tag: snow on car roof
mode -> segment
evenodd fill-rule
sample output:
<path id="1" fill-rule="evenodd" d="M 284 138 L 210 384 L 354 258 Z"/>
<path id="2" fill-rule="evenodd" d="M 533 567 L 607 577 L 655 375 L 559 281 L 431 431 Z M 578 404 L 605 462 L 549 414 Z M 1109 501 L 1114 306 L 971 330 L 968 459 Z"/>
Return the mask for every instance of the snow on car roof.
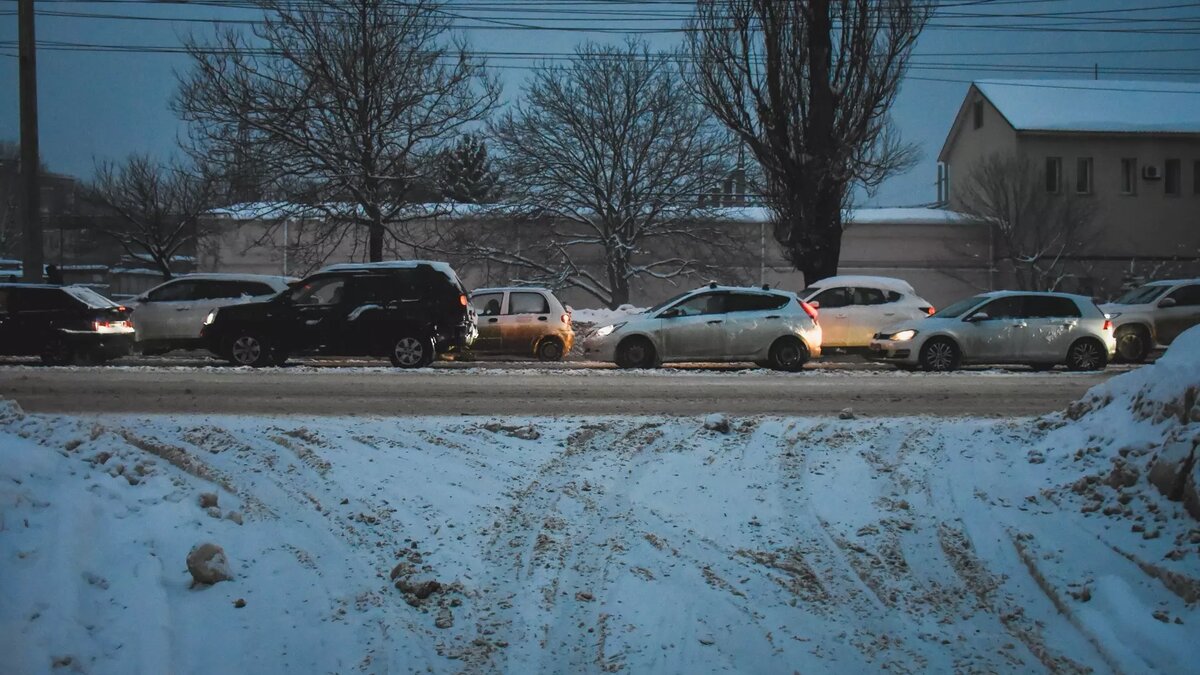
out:
<path id="1" fill-rule="evenodd" d="M 190 279 L 213 280 L 256 281 L 280 281 L 286 283 L 292 280 L 296 280 L 296 277 L 278 275 L 274 275 L 247 273 L 223 273 L 201 272 L 199 273 L 191 273 L 177 276 L 173 279 L 185 278 Z"/>
<path id="2" fill-rule="evenodd" d="M 396 260 L 392 261 L 354 263 L 340 263 L 329 265 L 321 269 L 320 272 L 384 269 L 414 269 L 422 265 L 431 267 L 436 270 L 453 277 L 458 278 L 450 264 L 441 261 L 419 260 Z"/>
<path id="3" fill-rule="evenodd" d="M 487 293 L 514 292 L 539 292 L 553 294 L 553 290 L 546 287 L 530 286 L 509 286 L 505 287 L 493 287 L 481 288 L 471 291 L 471 295 Z"/>
<path id="4" fill-rule="evenodd" d="M 1036 131 L 1200 133 L 1200 84 L 1179 82 L 1092 80 L 981 80 L 973 84 L 1000 112 L 1014 129 Z"/>
<path id="5" fill-rule="evenodd" d="M 1084 295 L 1061 292 L 1033 291 L 1009 290 L 998 290 L 980 293 L 977 296 L 993 298 L 1020 295 L 1030 295 L 1067 298 L 1089 302 L 1094 302 L 1093 298 Z"/>
<path id="6" fill-rule="evenodd" d="M 807 290 L 814 288 L 824 288 L 845 286 L 852 287 L 860 285 L 876 287 L 885 290 L 891 290 L 903 293 L 916 294 L 914 288 L 906 281 L 901 279 L 888 277 L 865 275 L 840 275 L 819 280 L 810 286 Z"/>

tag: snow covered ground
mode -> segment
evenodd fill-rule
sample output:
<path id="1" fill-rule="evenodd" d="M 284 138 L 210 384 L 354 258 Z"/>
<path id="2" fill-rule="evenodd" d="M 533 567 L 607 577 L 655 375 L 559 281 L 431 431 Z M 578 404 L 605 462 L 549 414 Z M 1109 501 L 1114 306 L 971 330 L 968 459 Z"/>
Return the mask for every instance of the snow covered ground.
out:
<path id="1" fill-rule="evenodd" d="M 1187 672 L 1200 662 L 1200 504 L 1193 504 L 1200 463 L 1186 466 L 1200 426 L 1200 333 L 1187 333 L 1158 364 L 1107 381 L 1066 412 L 1035 420 L 819 419 L 766 417 L 494 419 L 461 417 L 318 419 L 184 416 L 93 418 L 26 415 L 10 402 L 0 408 L 0 671 L 113 673 L 212 672 L 759 672 Z M 184 559 L 202 541 L 223 546 L 236 578 L 193 589 Z M 1180 492 L 1168 500 L 1149 479 Z M 203 492 L 218 496 L 216 507 L 200 506 Z"/>

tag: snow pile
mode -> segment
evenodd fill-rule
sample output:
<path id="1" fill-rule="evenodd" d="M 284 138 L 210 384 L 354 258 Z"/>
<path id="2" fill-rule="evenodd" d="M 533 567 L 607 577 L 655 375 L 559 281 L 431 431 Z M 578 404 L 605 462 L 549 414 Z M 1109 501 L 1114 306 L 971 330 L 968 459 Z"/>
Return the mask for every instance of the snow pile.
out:
<path id="1" fill-rule="evenodd" d="M 1200 520 L 1200 354 L 1200 329 L 1199 325 L 1181 334 L 1160 360 L 1154 364 L 1112 379 L 1092 389 L 1066 412 L 1065 419 L 1072 420 L 1075 433 L 1087 433 L 1089 437 L 1077 450 L 1077 459 L 1092 471 L 1073 486 L 1076 492 L 1087 495 L 1092 502 L 1087 508 L 1121 513 L 1140 520 L 1150 517 L 1153 522 L 1139 525 L 1151 537 L 1167 515 L 1157 511 L 1150 516 L 1134 512 L 1140 501 L 1129 496 L 1131 492 L 1141 496 L 1151 485 L 1169 501 L 1181 503 L 1194 520 Z"/>
<path id="2" fill-rule="evenodd" d="M 94 674 L 141 672 L 681 672 L 1185 672 L 1199 662 L 1200 530 L 1183 509 L 1144 482 L 1152 449 L 1137 457 L 1139 477 L 1106 483 L 1124 446 L 1153 445 L 1187 424 L 1174 415 L 1197 337 L 1188 333 L 1159 364 L 1097 389 L 1070 413 L 1040 420 L 826 419 L 764 417 L 386 418 L 258 418 L 223 416 L 113 416 L 97 419 L 23 414 L 15 404 L 0 402 L 0 672 L 46 672 L 57 666 Z M 220 569 L 221 583 L 192 585 L 189 552 Z M 1073 490 L 1082 474 L 1086 489 L 1106 494 L 1099 511 L 1088 493 Z"/>

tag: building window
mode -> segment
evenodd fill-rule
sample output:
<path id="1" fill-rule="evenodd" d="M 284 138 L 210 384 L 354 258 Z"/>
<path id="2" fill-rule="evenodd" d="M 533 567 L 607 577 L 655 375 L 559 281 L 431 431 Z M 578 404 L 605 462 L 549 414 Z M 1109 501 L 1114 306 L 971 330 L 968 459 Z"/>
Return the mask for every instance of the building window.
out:
<path id="1" fill-rule="evenodd" d="M 982 100 L 978 100 L 973 103 L 973 125 L 974 129 L 980 129 L 983 125 L 984 118 L 983 117 L 984 110 Z"/>
<path id="2" fill-rule="evenodd" d="M 1061 179 L 1062 159 L 1059 157 L 1047 157 L 1045 167 L 1045 181 L 1046 191 L 1050 193 L 1058 193 L 1061 189 Z"/>
<path id="3" fill-rule="evenodd" d="M 1076 185 L 1075 189 L 1077 194 L 1091 194 L 1093 187 L 1092 171 L 1093 165 L 1093 159 L 1089 157 L 1077 159 L 1076 180 Z"/>
<path id="4" fill-rule="evenodd" d="M 1179 195 L 1181 191 L 1181 163 L 1179 159 L 1166 159 L 1164 166 L 1164 190 L 1166 195 Z"/>
<path id="5" fill-rule="evenodd" d="M 1123 158 L 1121 161 L 1121 193 L 1128 195 L 1135 195 L 1137 191 L 1137 160 L 1133 158 Z"/>

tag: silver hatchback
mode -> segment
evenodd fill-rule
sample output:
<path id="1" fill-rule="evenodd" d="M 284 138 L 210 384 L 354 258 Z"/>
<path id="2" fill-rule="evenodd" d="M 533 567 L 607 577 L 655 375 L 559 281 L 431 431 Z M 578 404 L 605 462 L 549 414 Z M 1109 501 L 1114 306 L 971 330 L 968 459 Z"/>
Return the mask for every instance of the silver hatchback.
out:
<path id="1" fill-rule="evenodd" d="M 816 320 L 817 313 L 794 294 L 766 289 L 718 286 L 714 284 L 679 295 L 624 321 L 598 328 L 583 338 L 584 354 L 590 358 L 614 362 L 622 368 L 645 368 L 668 362 L 750 361 L 779 370 L 796 371 L 810 358 L 821 354 L 821 329 Z"/>
<path id="2" fill-rule="evenodd" d="M 1069 294 L 1001 291 L 978 295 L 953 304 L 928 318 L 899 324 L 875 336 L 869 348 L 876 357 L 902 366 L 921 367 L 929 371 L 950 371 L 964 363 L 1027 364 L 1037 369 L 1048 369 L 1063 363 L 1073 370 L 1102 370 L 1115 353 L 1116 345 L 1111 322 L 1090 298 Z"/>

